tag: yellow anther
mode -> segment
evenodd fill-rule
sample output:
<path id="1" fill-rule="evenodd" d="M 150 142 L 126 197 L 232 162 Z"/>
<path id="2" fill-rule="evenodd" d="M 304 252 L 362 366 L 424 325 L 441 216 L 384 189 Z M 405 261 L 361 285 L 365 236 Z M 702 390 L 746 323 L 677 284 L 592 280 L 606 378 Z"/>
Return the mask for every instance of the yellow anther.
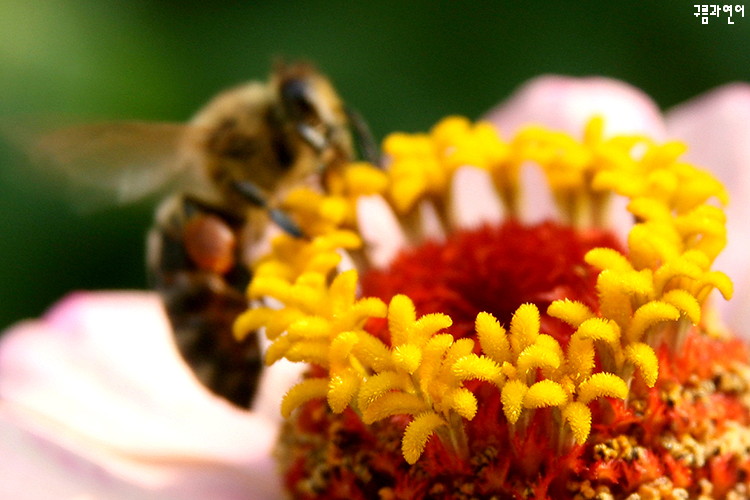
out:
<path id="1" fill-rule="evenodd" d="M 477 355 L 473 353 L 460 358 L 453 363 L 452 370 L 455 377 L 459 380 L 465 380 L 474 379 L 494 382 L 499 381 L 502 375 L 501 367 L 493 360 L 487 357 Z"/>
<path id="2" fill-rule="evenodd" d="M 548 308 L 547 314 L 561 320 L 575 328 L 588 319 L 594 317 L 594 313 L 584 304 L 580 302 L 567 299 L 553 301 Z"/>
<path id="3" fill-rule="evenodd" d="M 287 332 L 290 340 L 294 341 L 300 339 L 326 339 L 330 337 L 331 333 L 331 326 L 329 320 L 321 317 L 311 316 L 306 316 L 289 325 Z"/>
<path id="4" fill-rule="evenodd" d="M 652 347 L 644 343 L 632 343 L 626 348 L 625 353 L 626 359 L 638 369 L 645 382 L 648 387 L 653 387 L 657 380 L 659 368 L 658 363 L 658 359 Z"/>
<path id="5" fill-rule="evenodd" d="M 356 331 L 359 339 L 357 343 L 353 348 L 352 352 L 361 362 L 375 371 L 380 372 L 387 370 L 392 369 L 393 365 L 391 357 L 391 352 L 382 341 L 367 332 L 361 331 Z"/>
<path id="6" fill-rule="evenodd" d="M 414 305 L 410 298 L 404 295 L 396 295 L 391 300 L 388 306 L 388 324 L 393 346 L 407 343 L 409 330 L 416 321 L 416 314 Z"/>
<path id="7" fill-rule="evenodd" d="M 538 344 L 534 344 L 527 347 L 519 354 L 517 362 L 517 368 L 520 374 L 526 374 L 531 370 L 538 368 L 546 370 L 552 370 L 557 369 L 560 365 L 560 358 L 558 353 L 551 349 Z"/>
<path id="8" fill-rule="evenodd" d="M 428 409 L 427 405 L 423 399 L 413 394 L 404 392 L 387 392 L 378 398 L 365 408 L 363 410 L 363 422 L 368 425 L 388 417 L 395 415 L 415 415 Z"/>
<path id="9" fill-rule="evenodd" d="M 585 339 L 575 335 L 570 338 L 567 350 L 567 355 L 566 360 L 568 364 L 567 368 L 569 375 L 579 381 L 586 378 L 592 373 L 595 366 L 595 355 L 594 344 L 591 339 Z"/>
<path id="10" fill-rule="evenodd" d="M 322 378 L 313 378 L 302 381 L 290 389 L 283 398 L 281 406 L 281 412 L 283 417 L 288 419 L 293 410 L 310 400 L 327 397 L 328 389 L 328 379 Z"/>
<path id="11" fill-rule="evenodd" d="M 484 353 L 495 361 L 501 364 L 510 359 L 511 354 L 509 341 L 505 330 L 491 314 L 484 312 L 480 312 L 477 316 L 475 322 L 475 327 L 480 344 Z"/>
<path id="12" fill-rule="evenodd" d="M 532 409 L 555 406 L 562 406 L 567 402 L 568 396 L 565 390 L 559 383 L 546 379 L 535 383 L 529 388 L 524 397 L 523 404 L 525 408 Z"/>
<path id="13" fill-rule="evenodd" d="M 446 395 L 444 404 L 451 410 L 455 412 L 462 417 L 468 420 L 473 419 L 476 414 L 478 405 L 477 399 L 472 392 L 465 388 L 458 388 L 451 391 Z"/>
<path id="14" fill-rule="evenodd" d="M 620 336 L 620 331 L 619 326 L 615 322 L 602 318 L 590 318 L 582 323 L 573 336 L 580 336 L 581 339 L 588 339 L 596 341 L 602 341 L 614 345 L 619 344 Z"/>
<path id="15" fill-rule="evenodd" d="M 469 338 L 462 338 L 455 341 L 448 349 L 445 356 L 445 363 L 447 367 L 451 367 L 457 360 L 472 353 L 475 344 L 473 340 Z"/>
<path id="16" fill-rule="evenodd" d="M 522 304 L 513 315 L 510 326 L 511 336 L 511 344 L 515 352 L 519 353 L 528 346 L 533 344 L 539 332 L 540 326 L 540 317 L 538 309 L 534 304 Z"/>
<path id="17" fill-rule="evenodd" d="M 503 411 L 507 419 L 511 424 L 515 424 L 519 419 L 524 406 L 524 400 L 529 388 L 524 383 L 519 380 L 511 380 L 504 385 L 501 392 L 501 399 L 503 406 Z"/>
<path id="18" fill-rule="evenodd" d="M 405 388 L 405 377 L 394 371 L 384 371 L 368 378 L 361 386 L 358 396 L 358 405 L 362 410 L 367 407 L 374 401 L 384 394 L 393 390 Z"/>
<path id="19" fill-rule="evenodd" d="M 332 369 L 341 369 L 347 365 L 347 360 L 351 353 L 354 347 L 359 341 L 359 337 L 356 332 L 350 331 L 346 331 L 335 336 L 330 345 L 329 356 L 330 362 Z"/>
<path id="20" fill-rule="evenodd" d="M 329 346 L 327 342 L 323 341 L 310 341 L 300 340 L 302 341 L 293 342 L 284 355 L 289 361 L 296 362 L 302 362 L 325 367 L 329 367 Z"/>
<path id="21" fill-rule="evenodd" d="M 249 309 L 240 315 L 235 321 L 233 325 L 233 334 L 236 339 L 241 340 L 251 333 L 267 324 L 276 312 L 272 310 L 264 307 L 260 308 Z"/>
<path id="22" fill-rule="evenodd" d="M 452 319 L 447 315 L 439 313 L 434 313 L 422 316 L 412 324 L 408 331 L 408 342 L 417 345 L 422 346 L 432 337 L 440 331 L 449 327 L 453 324 Z"/>
<path id="23" fill-rule="evenodd" d="M 344 175 L 348 194 L 355 197 L 383 193 L 387 187 L 388 183 L 388 177 L 386 173 L 379 169 L 367 163 L 360 162 L 349 165 L 346 169 Z"/>
<path id="24" fill-rule="evenodd" d="M 617 376 L 610 373 L 601 372 L 592 375 L 578 386 L 578 401 L 587 404 L 596 399 L 603 397 L 611 397 L 621 399 L 625 399 L 628 393 L 628 389 L 624 380 Z"/>
<path id="25" fill-rule="evenodd" d="M 327 400 L 330 407 L 334 413 L 339 413 L 343 412 L 353 399 L 359 387 L 361 379 L 353 370 L 348 369 L 331 376 L 328 385 Z"/>
<path id="26" fill-rule="evenodd" d="M 393 359 L 394 363 L 398 368 L 403 370 L 412 375 L 416 371 L 420 364 L 422 359 L 422 351 L 420 347 L 412 344 L 402 344 L 394 347 L 393 352 Z"/>
<path id="27" fill-rule="evenodd" d="M 696 324 L 700 323 L 701 313 L 701 307 L 697 299 L 691 294 L 685 290 L 679 289 L 675 289 L 666 293 L 662 298 L 663 301 L 674 306 L 689 319 L 691 323 Z"/>
<path id="28" fill-rule="evenodd" d="M 571 402 L 564 407 L 562 413 L 563 417 L 572 430 L 575 441 L 579 444 L 584 444 L 590 434 L 592 418 L 591 410 L 584 404 L 580 402 Z"/>
<path id="29" fill-rule="evenodd" d="M 710 288 L 704 291 L 702 290 L 701 298 L 705 298 L 708 291 L 712 288 L 716 288 L 722 295 L 725 299 L 729 300 L 733 294 L 733 284 L 730 278 L 722 272 L 718 271 L 713 271 L 706 273 L 702 276 L 701 281 L 706 286 Z"/>
<path id="30" fill-rule="evenodd" d="M 337 275 L 329 287 L 329 293 L 331 297 L 331 303 L 334 311 L 341 311 L 348 307 L 354 302 L 358 281 L 358 275 L 356 270 L 348 270 Z"/>
<path id="31" fill-rule="evenodd" d="M 651 301 L 638 308 L 633 315 L 627 334 L 628 340 L 632 342 L 639 341 L 647 331 L 648 329 L 657 324 L 666 321 L 675 321 L 679 319 L 680 315 L 680 311 L 674 306 L 668 303 L 661 301 Z"/>
<path id="32" fill-rule="evenodd" d="M 417 416 L 406 428 L 402 443 L 402 450 L 405 460 L 410 464 L 415 464 L 423 452 L 428 440 L 436 430 L 446 424 L 446 423 L 440 416 L 433 412 L 426 412 Z"/>
<path id="33" fill-rule="evenodd" d="M 632 265 L 626 257 L 616 250 L 609 248 L 595 248 L 586 253 L 584 259 L 587 263 L 600 270 L 604 270 L 607 269 L 615 271 L 624 272 L 632 271 L 633 269 Z"/>

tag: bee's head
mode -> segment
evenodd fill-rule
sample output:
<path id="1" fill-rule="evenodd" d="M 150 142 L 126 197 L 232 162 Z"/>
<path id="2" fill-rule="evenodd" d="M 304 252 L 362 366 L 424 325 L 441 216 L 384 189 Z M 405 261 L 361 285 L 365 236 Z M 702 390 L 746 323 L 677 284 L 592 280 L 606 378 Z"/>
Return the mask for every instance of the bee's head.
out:
<path id="1" fill-rule="evenodd" d="M 316 71 L 314 67 L 307 63 L 295 63 L 291 64 L 277 63 L 272 80 L 276 92 L 282 120 L 293 127 L 303 141 L 320 153 L 329 149 L 341 147 L 347 132 L 347 117 L 343 103 L 326 77 Z"/>

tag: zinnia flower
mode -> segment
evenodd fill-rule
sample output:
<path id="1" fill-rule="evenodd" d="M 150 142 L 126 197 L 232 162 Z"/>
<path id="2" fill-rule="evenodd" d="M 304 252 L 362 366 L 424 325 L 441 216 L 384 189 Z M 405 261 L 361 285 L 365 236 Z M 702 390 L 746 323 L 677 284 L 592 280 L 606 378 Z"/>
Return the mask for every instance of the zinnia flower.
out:
<path id="1" fill-rule="evenodd" d="M 388 176 L 359 164 L 331 182 L 331 197 L 301 191 L 286 201 L 313 242 L 280 237 L 270 255 L 258 263 L 250 294 L 258 303 L 236 323 L 240 336 L 262 325 L 272 342 L 267 356 L 311 363 L 305 379 L 288 393 L 281 409 L 289 417 L 280 451 L 286 487 L 302 498 L 402 498 L 504 494 L 569 497 L 602 487 L 680 491 L 701 482 L 702 493 L 725 494 L 747 462 L 731 459 L 698 461 L 691 418 L 709 421 L 720 429 L 703 430 L 704 436 L 744 438 L 747 410 L 733 394 L 745 391 L 744 350 L 739 344 L 695 334 L 691 322 L 715 333 L 722 327 L 700 308 L 708 288 L 717 287 L 729 295 L 728 282 L 712 268 L 728 271 L 743 296 L 747 271 L 741 251 L 727 252 L 727 267 L 707 264 L 723 244 L 721 213 L 702 202 L 724 195 L 712 178 L 686 167 L 672 172 L 683 184 L 675 187 L 660 166 L 673 165 L 682 150 L 675 145 L 661 147 L 641 139 L 610 139 L 624 133 L 645 134 L 658 141 L 685 137 L 701 164 L 715 169 L 737 197 L 728 222 L 730 243 L 743 247 L 743 197 L 747 192 L 748 127 L 743 119 L 750 107 L 747 87 L 727 87 L 677 109 L 665 122 L 649 98 L 620 82 L 549 77 L 533 81 L 487 118 L 500 127 L 505 141 L 489 127 L 453 118 L 440 123 L 429 136 L 393 135 L 384 146 L 392 161 Z M 169 342 L 166 324 L 153 295 L 76 295 L 56 307 L 41 321 L 22 324 L 7 333 L 0 347 L 0 385 L 4 464 L 0 493 L 21 498 L 273 498 L 280 496 L 269 459 L 276 432 L 265 398 L 252 413 L 233 409 L 199 388 Z M 637 248 L 606 229 L 624 218 L 604 216 L 605 199 L 593 186 L 592 160 L 618 164 L 617 154 L 637 146 L 638 161 L 656 167 L 652 183 L 644 188 L 640 174 L 599 176 L 599 187 L 635 193 L 686 189 L 681 201 L 703 211 L 697 219 L 681 219 L 699 261 L 684 258 L 653 281 L 672 241 L 663 242 L 664 205 L 643 200 L 635 209 L 639 219 L 654 222 L 636 240 L 650 243 Z M 657 439 L 647 432 L 667 429 L 664 381 L 679 381 L 695 400 L 702 379 L 714 382 L 716 414 L 683 403 L 685 392 L 676 387 L 673 402 L 686 420 L 674 442 L 660 442 L 662 456 L 647 447 Z M 556 223 L 540 222 L 554 205 L 527 191 L 549 184 L 539 172 L 521 166 L 528 161 L 545 166 L 557 202 Z M 640 315 L 619 306 L 655 282 L 660 293 Z M 534 123 L 569 132 L 568 136 L 544 129 L 519 132 L 520 126 Z M 503 163 L 514 167 L 500 171 L 487 167 Z M 665 284 L 679 275 L 680 287 Z M 728 137 L 708 137 L 719 130 Z"/>

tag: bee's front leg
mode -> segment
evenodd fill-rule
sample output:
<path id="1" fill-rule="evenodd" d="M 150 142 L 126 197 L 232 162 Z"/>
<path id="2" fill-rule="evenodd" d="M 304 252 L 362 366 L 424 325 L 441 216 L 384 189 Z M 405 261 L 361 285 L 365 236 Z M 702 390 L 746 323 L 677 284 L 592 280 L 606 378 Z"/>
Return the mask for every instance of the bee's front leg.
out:
<path id="1" fill-rule="evenodd" d="M 266 197 L 256 184 L 248 181 L 234 181 L 232 186 L 236 192 L 242 196 L 249 202 L 254 205 L 267 211 L 270 218 L 278 227 L 291 236 L 299 238 L 304 237 L 304 234 L 294 221 L 281 209 L 269 206 Z"/>
<path id="2" fill-rule="evenodd" d="M 202 383 L 215 393 L 242 407 L 249 406 L 256 387 L 261 365 L 258 339 L 252 334 L 240 342 L 232 335 L 232 325 L 236 317 L 247 309 L 248 304 L 244 294 L 251 275 L 241 262 L 240 234 L 245 222 L 241 217 L 226 213 L 189 196 L 177 195 L 164 202 L 158 211 L 155 223 L 149 234 L 148 269 L 153 285 L 163 296 L 167 312 L 175 332 L 176 342 L 180 352 Z"/>

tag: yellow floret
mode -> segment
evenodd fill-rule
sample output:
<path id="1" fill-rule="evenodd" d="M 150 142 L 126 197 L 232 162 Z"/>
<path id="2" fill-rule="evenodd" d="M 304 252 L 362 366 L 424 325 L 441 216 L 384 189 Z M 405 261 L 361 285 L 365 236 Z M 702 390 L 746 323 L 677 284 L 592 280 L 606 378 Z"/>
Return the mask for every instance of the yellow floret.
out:
<path id="1" fill-rule="evenodd" d="M 585 254 L 584 259 L 587 263 L 601 270 L 608 269 L 616 271 L 629 271 L 633 270 L 632 264 L 630 262 L 626 257 L 616 250 L 609 248 L 594 248 Z"/>
<path id="2" fill-rule="evenodd" d="M 591 411 L 586 405 L 580 402 L 571 402 L 564 407 L 562 413 L 563 417 L 572 430 L 575 441 L 579 444 L 583 444 L 587 439 L 591 429 L 592 416 Z"/>
<path id="3" fill-rule="evenodd" d="M 447 315 L 439 313 L 425 314 L 415 321 L 408 330 L 408 342 L 422 347 L 426 342 L 440 331 L 449 327 L 453 324 L 452 319 Z"/>
<path id="4" fill-rule="evenodd" d="M 570 339 L 567 350 L 567 355 L 566 360 L 568 364 L 567 368 L 570 376 L 579 381 L 584 379 L 592 373 L 595 366 L 595 357 L 594 342 L 590 339 L 585 339 L 580 336 L 573 335 Z"/>
<path id="5" fill-rule="evenodd" d="M 634 313 L 627 333 L 627 337 L 629 341 L 634 342 L 639 341 L 648 330 L 648 329 L 657 324 L 666 321 L 675 321 L 679 319 L 680 315 L 680 311 L 674 306 L 666 302 L 654 300 L 647 303 L 638 308 Z"/>
<path id="6" fill-rule="evenodd" d="M 479 356 L 473 353 L 460 358 L 452 365 L 453 374 L 460 380 L 465 380 L 474 379 L 488 381 L 496 383 L 500 381 L 502 374 L 500 366 L 492 359 L 485 356 Z"/>
<path id="7" fill-rule="evenodd" d="M 388 183 L 388 177 L 386 173 L 376 167 L 366 163 L 360 162 L 348 165 L 344 172 L 345 181 L 347 186 L 347 194 L 355 197 L 383 193 L 387 187 Z"/>
<path id="8" fill-rule="evenodd" d="M 537 306 L 529 303 L 520 305 L 512 317 L 510 326 L 511 336 L 511 342 L 514 352 L 519 353 L 528 346 L 533 344 L 539 333 L 540 327 L 540 315 Z"/>
<path id="9" fill-rule="evenodd" d="M 524 375 L 531 370 L 539 368 L 547 370 L 553 370 L 559 368 L 561 361 L 560 354 L 553 348 L 536 343 L 525 348 L 519 355 L 516 364 L 519 374 Z"/>
<path id="10" fill-rule="evenodd" d="M 365 424 L 372 424 L 372 423 L 394 415 L 414 415 L 424 411 L 429 408 L 423 399 L 413 394 L 404 392 L 387 392 L 374 401 L 364 409 L 362 419 Z"/>
<path id="11" fill-rule="evenodd" d="M 358 404 L 360 408 L 365 408 L 381 396 L 386 393 L 393 390 L 400 390 L 405 388 L 406 384 L 405 378 L 400 374 L 394 371 L 384 371 L 368 378 L 361 386 L 358 395 Z"/>
<path id="12" fill-rule="evenodd" d="M 628 389 L 624 380 L 614 374 L 602 372 L 593 375 L 581 383 L 578 387 L 578 400 L 584 404 L 588 404 L 595 399 L 603 397 L 611 397 L 621 399 L 625 399 L 628 393 Z"/>
<path id="13" fill-rule="evenodd" d="M 416 320 L 416 314 L 414 305 L 410 298 L 404 295 L 394 295 L 388 306 L 388 325 L 393 345 L 399 345 L 407 342 L 409 330 Z"/>
<path id="14" fill-rule="evenodd" d="M 350 403 L 356 394 L 359 387 L 361 378 L 357 373 L 350 369 L 346 369 L 332 376 L 329 380 L 327 398 L 328 403 L 331 409 L 335 413 L 342 413 Z"/>
<path id="15" fill-rule="evenodd" d="M 501 392 L 501 399 L 503 406 L 503 411 L 507 419 L 511 424 L 515 424 L 519 419 L 524 406 L 524 400 L 529 387 L 519 380 L 511 380 L 504 385 Z"/>
<path id="16" fill-rule="evenodd" d="M 588 319 L 594 317 L 594 313 L 584 304 L 580 302 L 567 299 L 553 301 L 548 308 L 547 313 L 551 316 L 560 319 L 566 323 L 577 329 L 582 323 Z"/>
<path id="17" fill-rule="evenodd" d="M 644 343 L 634 343 L 627 346 L 625 353 L 626 359 L 636 367 L 637 367 L 648 387 L 653 387 L 657 380 L 659 368 L 657 356 L 652 347 Z"/>
<path id="18" fill-rule="evenodd" d="M 310 400 L 320 398 L 325 398 L 328 392 L 328 379 L 322 378 L 312 378 L 303 381 L 294 386 L 287 392 L 282 401 L 281 408 L 281 412 L 284 418 L 289 418 L 293 410 Z"/>
<path id="19" fill-rule="evenodd" d="M 410 464 L 415 464 L 423 452 L 428 440 L 437 429 L 447 424 L 439 415 L 433 412 L 427 412 L 419 415 L 408 425 L 405 431 L 402 443 L 402 450 L 405 460 Z"/>
<path id="20" fill-rule="evenodd" d="M 618 324 L 605 318 L 591 318 L 586 320 L 579 326 L 574 335 L 584 339 L 588 339 L 596 341 L 602 341 L 612 345 L 618 345 L 620 338 L 620 330 Z"/>
<path id="21" fill-rule="evenodd" d="M 420 364 L 422 359 L 422 351 L 420 347 L 412 344 L 401 344 L 393 348 L 393 356 L 394 364 L 400 369 L 412 374 L 416 371 Z"/>
<path id="22" fill-rule="evenodd" d="M 465 388 L 457 388 L 448 393 L 445 398 L 445 405 L 462 417 L 468 420 L 473 419 L 477 411 L 477 400 L 472 392 Z"/>
<path id="23" fill-rule="evenodd" d="M 663 301 L 674 306 L 689 319 L 691 323 L 696 324 L 700 323 L 701 313 L 701 307 L 697 299 L 691 294 L 685 290 L 676 289 L 668 292 L 662 297 Z"/>
<path id="24" fill-rule="evenodd" d="M 547 379 L 534 383 L 525 394 L 523 401 L 524 407 L 530 409 L 554 406 L 560 406 L 564 404 L 568 401 L 568 395 L 563 387 L 558 383 Z"/>
<path id="25" fill-rule="evenodd" d="M 484 353 L 495 361 L 500 364 L 510 359 L 510 345 L 505 330 L 499 323 L 495 317 L 488 313 L 484 312 L 480 312 L 477 316 L 475 322 L 475 327 L 480 344 Z"/>
<path id="26" fill-rule="evenodd" d="M 233 334 L 236 339 L 240 341 L 244 339 L 247 335 L 264 326 L 269 322 L 276 312 L 268 308 L 257 308 L 253 309 L 249 309 L 241 314 L 235 321 L 233 325 Z"/>

